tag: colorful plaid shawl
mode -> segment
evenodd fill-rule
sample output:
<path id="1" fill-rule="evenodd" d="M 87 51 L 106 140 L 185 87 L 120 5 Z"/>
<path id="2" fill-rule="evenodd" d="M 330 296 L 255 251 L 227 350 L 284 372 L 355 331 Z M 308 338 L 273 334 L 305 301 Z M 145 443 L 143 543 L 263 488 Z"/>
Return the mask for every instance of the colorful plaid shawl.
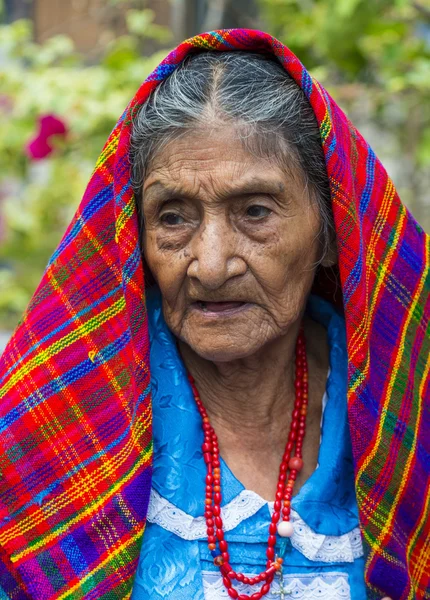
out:
<path id="1" fill-rule="evenodd" d="M 318 120 L 331 188 L 338 243 L 340 275 L 346 319 L 349 360 L 349 416 L 356 471 L 356 489 L 362 532 L 367 551 L 366 578 L 369 599 L 387 594 L 395 600 L 430 598 L 430 538 L 429 505 L 430 432 L 428 408 L 429 376 L 429 246 L 427 237 L 400 201 L 382 165 L 330 96 L 285 46 L 267 34 L 247 29 L 205 33 L 181 44 L 158 67 L 142 85 L 108 139 L 77 212 L 48 265 L 40 285 L 1 360 L 0 378 L 1 474 L 0 507 L 1 585 L 10 599 L 120 599 L 129 597 L 143 534 L 151 479 L 151 424 L 147 321 L 145 312 L 144 281 L 134 200 L 130 184 L 128 154 L 132 111 L 147 99 L 150 92 L 192 52 L 248 50 L 273 53 L 307 95 Z"/>

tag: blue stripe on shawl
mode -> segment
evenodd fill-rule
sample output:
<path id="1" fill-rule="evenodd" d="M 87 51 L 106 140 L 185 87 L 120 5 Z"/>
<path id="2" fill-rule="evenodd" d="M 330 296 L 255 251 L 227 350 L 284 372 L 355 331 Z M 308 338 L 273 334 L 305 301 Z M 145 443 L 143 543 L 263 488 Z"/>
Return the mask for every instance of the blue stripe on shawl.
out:
<path id="1" fill-rule="evenodd" d="M 71 229 L 60 243 L 57 249 L 53 254 L 48 263 L 48 266 L 52 264 L 61 254 L 64 249 L 69 245 L 78 234 L 81 231 L 83 223 L 88 224 L 89 219 L 97 213 L 99 209 L 109 202 L 112 197 L 113 190 L 112 189 L 112 184 L 105 186 L 100 192 L 93 197 L 89 203 L 85 206 L 79 219 L 75 221 Z"/>
<path id="2" fill-rule="evenodd" d="M 27 503 L 14 513 L 7 516 L 4 520 L 6 522 L 16 518 L 20 514 L 28 509 L 31 505 L 36 504 L 41 505 L 48 494 L 50 494 L 57 486 L 62 484 L 72 476 L 80 471 L 82 467 L 86 467 L 103 456 L 122 442 L 129 432 L 128 426 L 114 441 L 109 444 L 102 450 L 93 454 L 87 459 L 83 461 L 77 466 L 72 469 L 62 478 L 52 483 L 33 497 L 31 501 Z M 38 471 L 33 471 L 28 478 L 23 478 L 23 480 L 28 486 L 30 477 L 38 481 L 44 474 L 39 472 L 47 466 L 45 465 Z M 150 384 L 140 395 L 137 404 L 139 404 L 148 396 L 150 389 Z M 107 425 L 110 425 L 108 421 Z"/>
<path id="3" fill-rule="evenodd" d="M 34 408 L 55 394 L 57 394 L 71 384 L 80 379 L 92 371 L 100 365 L 105 363 L 114 356 L 130 342 L 131 335 L 128 329 L 122 334 L 115 341 L 96 353 L 93 363 L 88 357 L 73 368 L 47 383 L 36 392 L 26 398 L 17 406 L 12 409 L 4 418 L 0 420 L 0 434 L 4 431 L 13 423 L 30 410 Z"/>
<path id="4" fill-rule="evenodd" d="M 47 335 L 42 338 L 32 346 L 21 356 L 13 364 L 4 374 L 4 376 L 0 377 L 0 384 L 2 384 L 5 378 L 15 369 L 33 352 L 39 348 L 42 344 L 46 342 L 58 333 L 67 327 L 76 320 L 80 318 L 92 310 L 97 306 L 116 293 L 121 287 L 117 286 L 107 293 L 99 298 L 92 304 L 84 308 L 71 318 L 64 321 L 59 326 L 55 328 Z"/>

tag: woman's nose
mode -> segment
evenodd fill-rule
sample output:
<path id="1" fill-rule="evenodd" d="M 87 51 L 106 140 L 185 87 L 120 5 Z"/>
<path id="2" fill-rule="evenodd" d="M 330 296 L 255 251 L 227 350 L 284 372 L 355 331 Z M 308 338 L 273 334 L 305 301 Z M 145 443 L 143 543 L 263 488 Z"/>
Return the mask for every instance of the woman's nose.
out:
<path id="1" fill-rule="evenodd" d="M 219 288 L 228 280 L 234 277 L 245 274 L 247 266 L 243 258 L 237 254 L 237 240 L 234 231 L 224 222 L 211 223 L 205 224 L 192 242 L 191 249 L 193 258 L 188 267 L 187 274 L 190 277 L 197 278 L 202 285 L 207 289 L 215 290 Z"/>

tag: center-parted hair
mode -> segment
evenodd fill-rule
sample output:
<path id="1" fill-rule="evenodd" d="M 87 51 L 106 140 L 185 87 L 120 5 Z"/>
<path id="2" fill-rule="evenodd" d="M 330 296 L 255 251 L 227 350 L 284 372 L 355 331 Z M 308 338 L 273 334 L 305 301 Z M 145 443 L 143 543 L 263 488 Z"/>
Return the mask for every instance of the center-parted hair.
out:
<path id="1" fill-rule="evenodd" d="M 132 181 L 136 197 L 140 223 L 143 227 L 142 206 L 142 185 L 153 158 L 166 144 L 179 136 L 198 128 L 216 127 L 221 124 L 232 123 L 239 138 L 249 152 L 276 161 L 285 171 L 299 175 L 318 206 L 321 218 L 321 240 L 325 254 L 334 236 L 334 229 L 328 180 L 319 130 L 314 113 L 304 93 L 278 62 L 271 57 L 255 53 L 236 51 L 228 53 L 204 52 L 189 57 L 163 82 L 152 93 L 148 100 L 140 108 L 134 117 L 130 156 L 132 172 Z"/>

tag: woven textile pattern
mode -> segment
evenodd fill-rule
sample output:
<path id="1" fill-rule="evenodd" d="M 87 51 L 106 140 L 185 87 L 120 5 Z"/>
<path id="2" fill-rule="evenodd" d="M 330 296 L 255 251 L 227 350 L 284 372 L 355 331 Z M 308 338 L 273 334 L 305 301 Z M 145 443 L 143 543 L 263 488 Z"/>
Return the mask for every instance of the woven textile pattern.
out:
<path id="1" fill-rule="evenodd" d="M 143 269 L 139 247 L 136 211 L 130 182 L 128 156 L 132 114 L 190 52 L 247 50 L 273 53 L 306 94 L 319 123 L 332 195 L 338 243 L 340 276 L 346 320 L 349 361 L 348 409 L 356 472 L 356 489 L 363 538 L 367 552 L 366 578 L 369 599 L 389 595 L 395 600 L 430 599 L 430 533 L 429 304 L 429 240 L 402 204 L 381 163 L 335 103 L 287 48 L 268 34 L 249 30 L 227 30 L 203 34 L 181 44 L 147 78 L 114 128 L 104 148 L 77 212 L 49 263 L 28 308 L 0 361 L 0 455 L 1 471 L 0 510 L 1 586 L 10 599 L 128 599 L 140 550 L 150 489 L 151 467 L 150 381 Z"/>

